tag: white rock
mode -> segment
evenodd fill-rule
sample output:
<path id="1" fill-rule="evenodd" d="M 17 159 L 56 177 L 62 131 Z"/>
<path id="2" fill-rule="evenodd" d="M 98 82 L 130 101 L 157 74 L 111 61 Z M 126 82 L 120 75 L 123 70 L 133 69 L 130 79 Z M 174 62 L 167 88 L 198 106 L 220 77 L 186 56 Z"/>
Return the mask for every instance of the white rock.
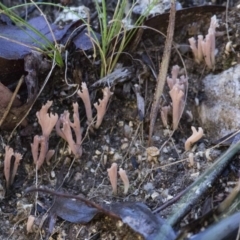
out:
<path id="1" fill-rule="evenodd" d="M 200 118 L 202 122 L 202 126 L 204 130 L 209 130 L 208 132 L 214 140 L 222 137 L 234 131 L 239 129 L 240 121 L 240 77 L 240 64 L 228 69 L 221 73 L 216 75 L 210 74 L 203 79 L 204 88 L 205 94 L 205 100 L 200 104 L 199 109 Z"/>
<path id="2" fill-rule="evenodd" d="M 101 155 L 102 154 L 101 151 L 97 150 L 95 152 L 96 155 Z"/>
<path id="3" fill-rule="evenodd" d="M 124 149 L 128 148 L 128 143 L 123 143 L 121 146 L 121 150 L 126 150 Z"/>

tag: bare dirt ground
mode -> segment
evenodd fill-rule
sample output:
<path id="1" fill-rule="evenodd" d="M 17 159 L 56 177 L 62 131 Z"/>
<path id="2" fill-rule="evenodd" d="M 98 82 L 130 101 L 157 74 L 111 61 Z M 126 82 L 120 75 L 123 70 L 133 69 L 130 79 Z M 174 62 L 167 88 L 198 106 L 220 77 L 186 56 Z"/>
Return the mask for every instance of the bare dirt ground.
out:
<path id="1" fill-rule="evenodd" d="M 143 34 L 141 42 L 133 53 L 123 54 L 120 60 L 124 67 L 130 67 L 135 76 L 124 82 L 117 82 L 111 89 L 114 93 L 110 100 L 106 115 L 100 128 L 92 132 L 87 128 L 85 110 L 82 102 L 76 94 L 70 97 L 75 89 L 67 86 L 64 80 L 64 69 L 55 69 L 51 77 L 27 117 L 31 130 L 23 136 L 19 127 L 8 141 L 11 131 L 1 130 L 0 185 L 1 189 L 0 212 L 0 239 L 139 239 L 143 238 L 121 222 L 102 215 L 85 224 L 76 224 L 55 216 L 56 220 L 52 233 L 49 233 L 49 221 L 47 217 L 55 198 L 49 194 L 41 193 L 36 197 L 36 193 L 24 194 L 26 189 L 33 186 L 44 187 L 61 192 L 82 196 L 98 204 L 105 204 L 131 202 L 141 202 L 145 204 L 153 211 L 185 189 L 227 149 L 225 145 L 213 150 L 211 162 L 206 156 L 206 150 L 214 145 L 214 141 L 219 140 L 212 136 L 210 126 L 203 126 L 199 116 L 198 107 L 205 98 L 203 86 L 201 81 L 209 72 L 204 65 L 195 63 L 191 51 L 183 49 L 188 43 L 188 38 L 199 33 L 207 33 L 212 13 L 201 13 L 200 20 L 194 21 L 194 12 L 189 15 L 190 19 L 185 23 L 186 19 L 180 18 L 181 22 L 176 22 L 174 42 L 178 44 L 181 55 L 185 63 L 189 79 L 188 92 L 185 109 L 178 128 L 171 137 L 171 125 L 165 129 L 159 115 L 155 126 L 151 145 L 161 150 L 156 160 L 148 160 L 146 152 L 148 145 L 149 118 L 156 82 L 153 72 L 158 74 L 159 66 L 164 46 L 164 38 L 158 34 L 149 31 Z M 72 112 L 72 103 L 78 101 L 84 140 L 82 144 L 83 153 L 80 159 L 76 159 L 69 152 L 67 144 L 53 130 L 49 143 L 49 149 L 55 149 L 55 154 L 49 163 L 44 163 L 38 173 L 37 180 L 31 152 L 31 144 L 35 135 L 41 133 L 41 129 L 37 121 L 36 113 L 47 100 L 53 101 L 50 111 L 59 115 L 65 110 Z M 228 166 L 217 181 L 192 209 L 190 213 L 177 225 L 176 230 L 206 213 L 208 209 L 218 205 L 228 194 L 233 187 L 239 176 L 239 156 L 236 156 L 234 161 Z M 237 34 L 240 29 L 235 23 L 239 22 L 239 11 L 234 7 L 228 11 L 228 28 L 235 51 L 225 54 L 225 46 L 228 41 L 225 23 L 225 12 L 214 12 L 219 20 L 219 26 L 218 31 L 223 33 L 216 39 L 216 47 L 218 51 L 214 73 L 222 72 L 233 64 L 239 62 L 239 54 L 240 42 Z M 81 81 L 86 82 L 89 87 L 99 79 L 99 65 L 94 65 L 86 58 L 93 52 L 89 51 L 86 55 L 81 52 L 72 52 L 68 60 L 70 82 L 73 83 L 76 78 L 71 71 L 77 68 L 81 74 Z M 12 187 L 6 192 L 4 173 L 4 148 L 6 144 L 23 155 L 19 168 Z M 126 171 L 130 182 L 130 188 L 127 195 L 123 195 L 123 183 L 118 179 L 118 195 L 113 195 L 107 172 L 113 162 Z M 191 126 L 204 128 L 204 136 L 196 145 L 194 149 L 194 165 L 190 166 L 188 155 L 184 149 L 184 143 L 191 134 Z M 140 84 L 141 88 L 140 92 L 144 99 L 145 105 L 145 113 L 144 120 L 140 119 L 134 88 L 134 84 Z M 169 75 L 173 66 L 177 64 L 181 67 L 180 73 L 184 74 L 183 64 L 176 50 L 173 48 L 169 68 Z M 92 88 L 90 92 L 92 103 L 96 102 L 102 96 L 101 87 Z M 31 233 L 27 233 L 26 224 L 30 214 L 35 216 L 35 222 Z M 158 213 L 161 217 L 166 218 L 173 213 L 171 206 Z M 164 105 L 171 102 L 168 85 L 164 90 Z M 44 76 L 40 76 L 39 85 L 43 84 Z M 186 110 L 190 111 L 192 115 L 187 114 Z"/>

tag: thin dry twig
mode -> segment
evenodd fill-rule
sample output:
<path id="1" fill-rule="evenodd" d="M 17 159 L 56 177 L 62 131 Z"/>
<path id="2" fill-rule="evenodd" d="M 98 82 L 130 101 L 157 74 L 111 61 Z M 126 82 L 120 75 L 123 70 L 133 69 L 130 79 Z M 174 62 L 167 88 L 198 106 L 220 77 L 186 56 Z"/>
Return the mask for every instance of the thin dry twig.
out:
<path id="1" fill-rule="evenodd" d="M 171 52 L 171 48 L 173 40 L 174 31 L 175 25 L 176 3 L 176 0 L 171 0 L 171 7 L 169 21 L 166 40 L 165 45 L 163 56 L 158 76 L 156 89 L 155 91 L 153 103 L 151 108 L 150 119 L 149 136 L 149 140 L 148 144 L 150 147 L 151 143 L 151 139 L 159 108 L 160 102 L 161 97 L 165 83 L 166 80 L 169 63 Z"/>

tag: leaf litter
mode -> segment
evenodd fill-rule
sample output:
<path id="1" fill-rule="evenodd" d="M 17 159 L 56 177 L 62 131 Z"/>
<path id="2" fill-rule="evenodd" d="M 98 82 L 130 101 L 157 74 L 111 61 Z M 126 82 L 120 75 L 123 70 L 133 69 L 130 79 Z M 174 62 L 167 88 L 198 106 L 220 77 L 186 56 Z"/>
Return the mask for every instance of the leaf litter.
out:
<path id="1" fill-rule="evenodd" d="M 161 217 L 153 214 L 152 212 L 145 204 L 137 202 L 133 203 L 128 202 L 118 203 L 110 203 L 110 204 L 101 206 L 94 203 L 81 197 L 48 190 L 46 189 L 40 189 L 30 188 L 26 190 L 26 193 L 35 191 L 39 191 L 44 193 L 48 193 L 58 196 L 52 201 L 54 202 L 49 212 L 50 217 L 55 219 L 55 215 L 63 219 L 72 223 L 80 223 L 84 224 L 90 221 L 99 213 L 103 213 L 107 215 L 116 219 L 120 219 L 131 228 L 136 232 L 143 236 L 147 240 L 152 240 L 157 238 L 164 240 L 175 240 L 176 235 L 171 226 L 166 223 Z M 80 201 L 84 199 L 84 202 Z M 55 226 L 51 226 L 51 230 L 52 228 Z M 49 222 L 52 224 L 52 221 Z"/>
<path id="2" fill-rule="evenodd" d="M 160 172 L 158 171 L 154 172 L 154 176 L 147 172 L 147 164 L 141 161 L 140 172 L 137 168 L 135 173 L 131 176 L 133 181 L 136 177 L 136 173 L 142 175 L 143 179 L 154 183 L 152 187 L 147 190 L 150 193 L 145 195 L 141 191 L 142 197 L 134 197 L 130 195 L 130 198 L 135 202 L 125 202 L 117 203 L 113 202 L 106 205 L 99 205 L 102 209 L 101 211 L 97 208 L 87 205 L 91 202 L 88 199 L 88 204 L 83 203 L 82 201 L 74 200 L 78 198 L 74 195 L 68 195 L 72 198 L 54 197 L 52 209 L 51 207 L 49 213 L 51 219 L 49 229 L 54 229 L 57 216 L 67 221 L 74 223 L 86 223 L 96 218 L 98 214 L 104 212 L 107 216 L 112 215 L 116 217 L 116 219 L 120 219 L 135 231 L 142 235 L 146 239 L 171 239 L 175 239 L 175 234 L 170 225 L 151 211 L 147 206 L 153 208 L 163 202 L 164 194 L 160 195 L 162 197 L 155 199 L 158 201 L 154 201 L 154 195 L 158 196 L 156 192 L 151 192 L 155 189 L 161 189 L 168 188 L 171 182 L 181 180 L 181 178 L 176 178 L 176 173 L 174 168 L 169 170 Z M 84 171 L 78 168 L 78 170 L 85 178 L 84 186 L 79 186 L 76 188 L 89 197 L 93 196 L 90 190 L 92 186 L 89 182 L 94 181 L 94 185 L 97 180 L 95 194 L 99 194 L 100 198 L 99 202 L 103 202 L 103 199 L 113 200 L 109 195 L 109 190 L 105 191 L 100 184 L 102 180 L 95 177 L 93 178 L 89 178 Z M 29 78 L 26 85 L 29 99 L 33 99 L 36 95 L 37 89 L 39 82 L 35 78 L 39 73 L 39 68 L 27 64 L 28 61 L 25 58 L 25 68 L 22 70 L 29 73 Z M 69 25 L 62 31 L 58 31 L 58 29 L 53 26 L 53 28 L 57 36 L 59 42 L 65 43 L 71 33 L 72 29 L 76 28 L 79 23 L 75 25 Z M 102 142 L 98 142 L 96 146 L 94 142 L 90 142 L 89 149 L 86 145 L 86 153 L 83 155 L 86 159 L 87 163 L 93 166 L 96 164 L 93 157 L 98 158 L 93 152 L 91 148 L 100 148 Z M 120 114 L 125 115 L 124 119 L 126 122 L 135 120 L 137 115 L 137 110 L 143 112 L 142 105 L 137 108 L 137 105 L 134 108 L 136 112 L 135 116 L 131 110 L 127 115 L 122 109 L 122 101 L 117 102 L 119 103 L 113 105 L 115 109 L 121 109 Z M 20 51 L 15 53 L 11 51 L 18 48 L 14 44 L 8 56 L 6 52 L 4 52 L 6 59 L 15 59 L 24 58 L 29 49 L 24 47 L 23 48 L 19 47 Z M 191 10 L 189 10 L 189 14 L 181 14 L 181 11 L 177 12 L 176 17 L 177 20 L 180 15 L 182 20 L 176 22 L 177 30 L 182 23 L 185 26 L 187 22 L 191 23 L 193 18 L 189 17 Z M 166 29 L 167 24 L 163 24 L 159 25 L 159 17 L 161 20 L 161 16 L 149 20 L 146 24 L 157 29 L 161 29 L 161 26 Z M 223 8 L 213 6 L 209 12 L 203 6 L 199 11 L 198 18 L 201 19 L 204 14 L 211 13 L 215 11 L 222 11 Z M 120 89 L 129 78 L 126 75 L 126 79 L 118 79 L 114 77 L 112 81 L 115 88 Z M 10 33 L 13 34 L 13 31 L 18 30 L 6 18 L 2 16 L 2 22 L 0 27 L 5 26 L 10 26 Z M 42 21 L 38 28 L 43 33 L 47 36 L 50 41 L 53 40 L 47 28 L 43 28 L 45 22 L 41 20 Z M 102 139 L 103 143 L 110 143 L 113 139 L 112 135 L 111 137 L 104 136 L 109 131 L 106 130 L 104 135 L 98 135 Z M 87 44 L 79 47 L 85 49 L 91 49 L 92 46 L 90 40 L 89 42 L 84 38 Z M 178 184 L 176 183 L 171 190 L 170 186 L 171 194 L 175 193 L 180 189 Z M 108 78 L 98 82 L 94 87 L 103 84 L 108 84 Z M 13 119 L 22 114 L 16 110 L 11 109 L 13 112 Z M 108 129 L 108 125 L 113 121 L 111 117 L 105 119 L 106 123 L 105 128 Z M 25 39 L 26 36 L 22 38 L 24 42 L 34 47 L 35 43 Z M 11 128 L 15 125 L 8 119 L 6 128 Z M 122 144 L 117 139 L 112 147 L 118 148 L 116 146 Z M 99 170 L 105 171 L 106 167 L 101 162 Z M 70 181 L 63 187 L 67 187 L 71 182 L 75 189 L 77 184 Z M 124 97 L 130 96 L 131 91 L 126 89 L 126 93 Z M 171 156 L 166 149 L 164 149 L 165 153 L 163 156 Z M 180 174 L 184 173 L 180 166 L 177 172 Z M 79 31 L 85 37 L 84 27 Z M 146 31 L 144 38 L 152 34 L 148 31 Z M 137 200 L 144 202 L 146 196 L 147 205 L 138 202 Z M 37 23 L 37 19 L 30 21 L 33 25 Z M 92 170 L 92 168 L 87 168 L 83 163 L 83 169 Z M 134 73 L 132 68 L 130 68 L 131 74 L 131 78 Z M 179 149 L 181 145 L 177 141 L 176 145 Z M 123 148 L 121 153 L 128 154 Z M 24 33 L 18 29 L 20 36 Z M 129 169 L 132 174 L 131 165 L 128 165 Z M 26 108 L 22 108 L 21 111 L 26 112 Z M 101 186 L 98 191 L 97 182 Z M 167 192 L 166 193 L 166 197 L 171 197 Z M 112 111 L 112 116 L 115 114 L 115 110 Z M 131 129 L 132 125 L 129 123 L 130 131 Z M 82 43 L 79 38 L 78 44 Z M 149 92 L 154 91 L 151 87 Z M 115 132 L 114 126 L 111 131 Z M 132 157 L 137 153 L 129 155 Z M 111 149 L 108 154 L 111 156 Z M 122 115 L 117 115 L 116 119 Z M 171 181 L 171 176 L 175 180 Z M 164 182 L 164 178 L 169 179 Z M 177 191 L 172 191 L 174 187 Z M 54 194 L 60 194 L 62 193 L 56 192 Z M 29 62 L 35 61 L 34 58 Z M 164 213 L 162 214 L 166 216 L 168 214 Z M 119 160 L 116 155 L 117 162 Z M 152 196 L 152 200 L 148 195 Z M 69 30 L 72 26 L 74 27 L 70 30 Z M 140 227 L 144 226 L 141 230 Z M 79 181 L 78 184 L 82 184 Z M 160 234 L 166 234 L 163 236 Z"/>

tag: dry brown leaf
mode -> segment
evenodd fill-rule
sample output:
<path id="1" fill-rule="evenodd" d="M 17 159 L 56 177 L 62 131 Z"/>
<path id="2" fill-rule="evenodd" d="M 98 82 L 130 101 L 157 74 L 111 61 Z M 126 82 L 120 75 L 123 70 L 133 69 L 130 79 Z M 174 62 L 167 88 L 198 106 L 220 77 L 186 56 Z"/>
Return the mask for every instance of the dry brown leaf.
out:
<path id="1" fill-rule="evenodd" d="M 8 88 L 1 83 L 0 84 L 0 107 L 4 108 L 7 107 L 7 106 L 11 99 L 13 94 Z M 17 107 L 21 105 L 21 101 L 17 98 L 15 98 L 14 102 L 13 100 L 13 105 L 12 105 L 13 107 Z"/>

